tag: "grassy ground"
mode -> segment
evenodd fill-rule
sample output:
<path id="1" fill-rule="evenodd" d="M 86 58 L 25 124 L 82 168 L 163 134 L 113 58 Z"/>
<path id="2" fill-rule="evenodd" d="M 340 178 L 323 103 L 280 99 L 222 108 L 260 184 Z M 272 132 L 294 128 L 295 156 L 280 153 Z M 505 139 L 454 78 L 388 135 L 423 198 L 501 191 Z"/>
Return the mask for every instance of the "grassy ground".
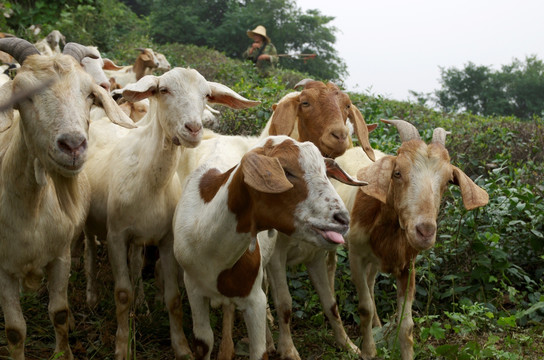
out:
<path id="1" fill-rule="evenodd" d="M 113 287 L 111 273 L 105 252 L 101 251 L 99 255 L 100 301 L 96 308 L 91 310 L 86 306 L 84 277 L 82 267 L 76 264 L 73 268 L 69 292 L 69 299 L 75 320 L 75 327 L 70 336 L 70 345 L 76 359 L 113 359 L 116 325 L 112 291 Z M 544 324 L 535 324 L 527 328 L 516 328 L 506 331 L 476 331 L 451 335 L 439 340 L 430 336 L 424 339 L 419 335 L 424 325 L 417 325 L 416 319 L 415 340 L 416 359 L 437 359 L 428 347 L 452 346 L 452 351 L 459 352 L 468 346 L 478 346 L 483 349 L 493 348 L 492 352 L 496 357 L 473 356 L 465 357 L 453 357 L 446 355 L 442 359 L 500 359 L 520 359 L 535 360 L 544 358 Z M 145 360 L 161 360 L 172 359 L 174 355 L 170 345 L 168 319 L 166 311 L 161 303 L 155 301 L 156 289 L 154 283 L 152 266 L 144 272 L 144 286 L 149 309 L 142 307 L 133 311 L 131 323 L 135 336 L 136 359 Z M 292 328 L 293 338 L 302 359 L 320 359 L 324 360 L 343 359 L 355 359 L 351 355 L 335 347 L 332 331 L 320 313 L 305 314 L 303 318 L 293 317 Z M 26 357 L 31 360 L 53 359 L 54 335 L 47 313 L 47 292 L 44 285 L 37 293 L 23 293 L 22 304 L 27 325 Z M 381 359 L 397 359 L 395 341 L 395 332 L 393 328 L 376 329 L 376 337 Z M 240 313 L 237 313 L 234 334 L 237 352 L 236 359 L 247 359 L 246 331 Z M 215 333 L 215 355 L 220 338 L 221 315 L 219 310 L 213 310 L 211 320 Z M 10 359 L 6 344 L 3 322 L 0 322 L 0 360 Z M 357 324 L 345 321 L 346 330 L 353 341 L 359 346 L 361 341 Z M 188 301 L 184 298 L 185 332 L 190 342 L 192 341 L 191 322 Z M 516 354 L 516 357 L 499 357 L 501 353 Z M 273 326 L 272 331 L 277 340 L 277 326 Z M 386 315 L 382 318 L 387 322 L 387 316 L 394 318 L 393 314 Z M 280 359 L 272 355 L 271 360 Z"/>

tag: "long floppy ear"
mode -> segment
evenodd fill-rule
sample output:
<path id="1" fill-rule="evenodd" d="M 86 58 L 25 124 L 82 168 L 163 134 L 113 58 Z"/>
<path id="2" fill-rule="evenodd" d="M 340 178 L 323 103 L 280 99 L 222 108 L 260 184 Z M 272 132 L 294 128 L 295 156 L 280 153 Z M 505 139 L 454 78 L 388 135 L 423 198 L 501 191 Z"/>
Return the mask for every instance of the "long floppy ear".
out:
<path id="1" fill-rule="evenodd" d="M 348 117 L 352 123 L 354 127 L 355 132 L 364 151 L 371 160 L 375 162 L 375 155 L 369 141 L 369 129 L 362 115 L 355 105 L 351 104 L 349 111 Z"/>
<path id="2" fill-rule="evenodd" d="M 103 68 L 105 70 L 113 70 L 117 71 L 123 69 L 123 67 L 118 66 L 111 60 L 107 58 L 103 58 L 104 63 Z"/>
<path id="3" fill-rule="evenodd" d="M 124 98 L 131 102 L 136 102 L 142 100 L 151 96 L 157 91 L 158 81 L 158 77 L 151 75 L 146 75 L 139 80 L 135 83 L 128 84 L 121 90 Z"/>
<path id="4" fill-rule="evenodd" d="M 253 107 L 258 105 L 262 102 L 250 100 L 242 96 L 231 89 L 229 87 L 219 83 L 215 82 L 207 81 L 210 87 L 212 92 L 211 96 L 206 100 L 210 103 L 215 103 L 225 105 L 231 108 L 236 109 L 243 109 Z"/>
<path id="5" fill-rule="evenodd" d="M 459 186 L 461 191 L 462 198 L 464 206 L 467 210 L 471 210 L 479 207 L 484 206 L 488 203 L 489 199 L 488 193 L 473 182 L 463 171 L 456 167 L 452 165 L 453 179 L 453 183 Z"/>
<path id="6" fill-rule="evenodd" d="M 271 124 L 269 130 L 269 135 L 289 135 L 293 132 L 297 115 L 297 109 L 299 101 L 299 96 L 293 96 L 284 99 L 277 104 L 272 115 L 271 120 Z"/>
<path id="7" fill-rule="evenodd" d="M 370 196 L 375 198 L 383 203 L 386 203 L 388 193 L 392 174 L 395 165 L 396 157 L 394 156 L 384 156 L 374 163 L 359 170 L 357 177 L 360 180 L 368 181 L 369 185 L 360 188 L 361 191 Z"/>
<path id="8" fill-rule="evenodd" d="M 326 167 L 327 176 L 337 180 L 347 185 L 358 186 L 362 186 L 369 184 L 365 181 L 359 181 L 354 179 L 341 168 L 333 159 L 329 158 L 324 158 L 325 163 Z"/>
<path id="9" fill-rule="evenodd" d="M 273 194 L 282 193 L 294 187 L 287 179 L 283 169 L 278 159 L 273 157 L 264 156 L 253 152 L 249 152 L 244 157 L 241 164 L 245 183 L 258 191 L 265 193 L 271 193 Z"/>
<path id="10" fill-rule="evenodd" d="M 146 51 L 142 51 L 139 56 L 140 56 L 143 61 L 149 61 L 153 60 L 152 56 Z"/>
<path id="11" fill-rule="evenodd" d="M 93 92 L 97 99 L 104 109 L 109 119 L 114 123 L 123 127 L 131 129 L 137 127 L 132 120 L 122 110 L 117 104 L 106 90 L 96 84 L 93 84 Z"/>
<path id="12" fill-rule="evenodd" d="M 369 133 L 373 131 L 378 127 L 378 123 L 373 123 L 375 124 L 367 124 L 367 128 Z"/>

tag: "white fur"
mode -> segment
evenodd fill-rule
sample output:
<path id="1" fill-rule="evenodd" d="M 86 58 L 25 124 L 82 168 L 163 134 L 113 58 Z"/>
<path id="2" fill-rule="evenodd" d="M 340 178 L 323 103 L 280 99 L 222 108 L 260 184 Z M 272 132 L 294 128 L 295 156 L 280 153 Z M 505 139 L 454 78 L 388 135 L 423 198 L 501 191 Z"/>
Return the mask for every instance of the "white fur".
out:
<path id="1" fill-rule="evenodd" d="M 241 233 L 237 231 L 237 219 L 227 206 L 228 190 L 235 173 L 241 170 L 241 165 L 237 165 L 226 182 L 218 191 L 210 202 L 206 203 L 202 200 L 200 193 L 200 179 L 207 170 L 215 168 L 223 172 L 230 168 L 229 152 L 215 151 L 204 164 L 190 175 L 174 216 L 174 251 L 176 258 L 184 269 L 184 279 L 192 311 L 195 337 L 204 342 L 209 350 L 203 358 L 209 360 L 213 346 L 213 334 L 209 323 L 208 306 L 233 303 L 243 311 L 250 341 L 250 359 L 259 359 L 266 351 L 266 297 L 261 287 L 263 274 L 262 267 L 267 262 L 274 244 L 275 232 L 271 234 L 262 231 L 257 237 L 261 251 L 261 264 L 255 281 L 248 296 L 230 298 L 220 293 L 217 287 L 219 274 L 224 270 L 232 267 L 246 250 L 251 250 L 252 238 L 250 233 Z M 336 247 L 323 238 L 314 228 L 331 229 L 343 233 L 342 227 L 333 220 L 335 214 L 344 214 L 344 208 L 327 177 L 323 160 L 315 145 L 307 142 L 297 144 L 300 150 L 299 163 L 304 172 L 303 178 L 308 189 L 308 197 L 298 204 L 293 214 L 295 227 L 292 241 L 304 240 L 325 248 Z M 264 138 L 255 144 L 254 148 L 262 147 L 266 141 L 273 140 L 274 144 L 293 140 L 285 136 Z M 259 203 L 255 206 L 266 207 L 265 203 Z M 193 218 L 198 213 L 198 222 Z"/>
<path id="2" fill-rule="evenodd" d="M 57 30 L 53 30 L 45 37 L 47 38 L 42 39 L 35 43 L 35 46 L 42 55 L 52 56 L 52 55 L 61 53 L 60 44 L 61 43 L 65 44 L 65 36 Z"/>
<path id="3" fill-rule="evenodd" d="M 98 51 L 97 47 L 92 46 L 88 46 L 88 48 L 92 49 L 96 54 L 99 57 L 95 59 L 88 57 L 82 58 L 81 64 L 86 72 L 90 74 L 93 79 L 94 79 L 95 83 L 102 87 L 108 91 L 110 90 L 110 83 L 103 69 L 104 65 L 104 61 L 101 56 L 100 52 Z"/>
<path id="4" fill-rule="evenodd" d="M 325 256 L 322 249 L 318 249 L 309 244 L 297 244 L 280 232 L 272 258 L 270 266 L 274 267 L 274 271 L 269 271 L 268 277 L 272 286 L 272 293 L 275 300 L 276 309 L 280 314 L 291 310 L 291 300 L 287 283 L 286 274 L 286 259 L 289 264 L 298 264 L 302 262 L 307 264 L 311 262 L 315 264 L 309 271 L 321 274 L 326 274 Z M 188 149 L 187 153 L 183 154 L 178 169 L 178 175 L 183 184 L 185 178 L 210 156 L 215 153 L 221 153 L 228 157 L 228 164 L 232 166 L 237 163 L 244 153 L 258 141 L 269 136 L 269 131 L 274 115 L 272 115 L 260 135 L 251 137 L 221 135 L 210 132 L 204 138 L 200 146 L 195 149 Z M 334 293 L 329 286 L 322 285 L 324 277 L 318 276 L 312 273 L 310 277 L 321 280 L 319 284 L 314 282 L 323 304 L 324 311 L 332 325 L 337 343 L 340 347 L 349 349 L 353 353 L 358 354 L 359 350 L 348 337 L 339 318 L 333 316 L 332 307 L 335 303 Z M 285 357 L 291 356 L 297 360 L 298 354 L 290 336 L 289 325 L 280 320 L 280 332 L 278 344 L 278 353 Z M 227 353 L 232 352 L 232 340 L 228 329 L 223 328 L 222 344 L 219 348 Z M 278 103 L 289 102 L 301 94 L 298 90 L 285 95 Z M 293 129 L 289 136 L 295 139 L 299 140 L 298 127 L 298 115 L 294 120 Z M 319 129 L 319 133 L 324 134 L 327 129 Z M 290 119 L 275 119 L 284 121 Z M 301 246 L 304 251 L 299 251 Z M 228 318 L 233 318 L 229 313 Z M 284 319 L 283 314 L 279 318 Z M 269 348 L 273 348 L 272 342 Z M 318 125 L 311 123 L 314 127 Z M 303 258 L 299 254 L 304 254 Z"/>
<path id="5" fill-rule="evenodd" d="M 86 160 L 89 113 L 92 103 L 92 94 L 102 101 L 111 119 L 125 125 L 130 120 L 117 111 L 114 102 L 103 89 L 94 84 L 92 80 L 70 56 L 64 55 L 47 56 L 35 55 L 27 57 L 14 80 L 3 85 L 0 89 L 0 98 L 19 92 L 24 92 L 51 78 L 51 71 L 57 71 L 58 80 L 47 88 L 32 97 L 32 101 L 24 99 L 14 104 L 14 108 L 0 114 L 0 128 L 6 130 L 0 134 L 0 289 L 0 303 L 4 313 L 6 329 L 10 329 L 20 340 L 19 344 L 8 343 L 13 359 L 24 360 L 24 344 L 26 333 L 26 326 L 19 302 L 19 285 L 34 288 L 39 287 L 43 274 L 47 275 L 49 298 L 49 316 L 55 322 L 56 352 L 64 352 L 63 359 L 73 359 L 68 343 L 68 327 L 71 316 L 67 299 L 67 292 L 70 268 L 70 244 L 81 233 L 90 203 L 90 189 L 86 176 L 81 171 Z M 46 66 L 48 72 L 40 69 Z"/>
<path id="6" fill-rule="evenodd" d="M 162 268 L 165 274 L 165 302 L 169 312 L 172 344 L 177 358 L 191 353 L 182 329 L 181 302 L 176 280 L 177 266 L 172 253 L 172 218 L 176 204 L 181 194 L 181 186 L 176 172 L 181 150 L 199 145 L 202 135 L 202 118 L 208 97 L 216 95 L 221 99 L 254 104 L 228 88 L 206 80 L 196 70 L 176 68 L 160 76 L 147 75 L 139 81 L 124 88 L 123 95 L 129 102 L 149 98 L 149 110 L 140 123 L 140 128 L 128 131 L 116 131 L 103 120 L 92 121 L 90 132 L 89 161 L 85 171 L 89 174 L 92 191 L 91 209 L 86 226 L 87 243 L 86 260 L 88 276 L 88 301 L 92 304 L 96 302 L 94 237 L 106 239 L 112 268 L 114 273 L 118 328 L 116 342 L 116 357 L 123 358 L 126 354 L 128 335 L 128 314 L 132 300 L 132 287 L 127 262 L 128 246 L 158 245 Z"/>

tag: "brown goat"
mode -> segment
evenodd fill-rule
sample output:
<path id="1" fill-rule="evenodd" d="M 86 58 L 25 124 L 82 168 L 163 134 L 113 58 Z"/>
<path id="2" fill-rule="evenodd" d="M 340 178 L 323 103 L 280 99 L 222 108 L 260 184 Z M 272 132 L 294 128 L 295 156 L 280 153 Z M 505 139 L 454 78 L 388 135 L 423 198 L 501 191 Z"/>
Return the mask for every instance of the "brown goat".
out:
<path id="1" fill-rule="evenodd" d="M 114 64 L 110 60 L 104 59 L 104 70 L 109 79 L 113 78 L 116 83 L 123 87 L 130 83 L 134 83 L 142 78 L 146 73 L 146 69 L 156 69 L 159 65 L 159 61 L 152 49 L 146 48 L 137 48 L 140 52 L 134 64 L 133 65 L 120 67 Z"/>
<path id="2" fill-rule="evenodd" d="M 300 141 L 311 141 L 318 146 L 323 156 L 335 158 L 353 146 L 350 131 L 346 122 L 350 120 L 364 152 L 368 158 L 373 160 L 375 156 L 367 135 L 378 125 L 367 125 L 362 115 L 346 93 L 342 92 L 336 84 L 316 81 L 306 79 L 297 84 L 305 87 L 299 92 L 286 95 L 274 108 L 274 112 L 262 135 L 286 134 Z M 337 345 L 355 354 L 359 354 L 359 350 L 348 337 L 342 324 L 339 314 L 333 290 L 329 284 L 331 280 L 327 278 L 326 255 L 327 251 L 306 243 L 296 243 L 288 236 L 280 232 L 271 259 L 266 269 L 276 310 L 278 314 L 279 335 L 277 352 L 282 358 L 293 359 L 300 359 L 290 334 L 291 300 L 286 275 L 286 267 L 304 263 L 322 304 L 323 311 L 332 327 Z"/>
<path id="3" fill-rule="evenodd" d="M 274 112 L 261 137 L 269 135 L 288 135 L 300 141 L 312 141 L 320 150 L 324 157 L 334 158 L 343 154 L 348 148 L 352 147 L 351 134 L 346 122 L 349 119 L 353 126 L 362 148 L 370 159 L 374 160 L 374 155 L 368 139 L 369 130 L 361 113 L 352 103 L 348 95 L 340 90 L 337 85 L 330 83 L 326 84 L 322 82 L 305 79 L 294 87 L 305 86 L 301 92 L 288 94 L 272 107 Z M 371 132 L 377 125 L 370 125 Z"/>
<path id="4" fill-rule="evenodd" d="M 402 360 L 413 359 L 413 323 L 411 310 L 415 292 L 415 260 L 418 253 L 432 247 L 436 241 L 437 218 L 443 193 L 451 183 L 459 186 L 465 208 L 469 210 L 486 205 L 488 201 L 488 194 L 474 183 L 462 170 L 450 164 L 450 158 L 445 146 L 445 130 L 435 129 L 432 142 L 428 145 L 421 140 L 415 127 L 403 120 L 381 120 L 398 128 L 402 142 L 396 157 L 378 153 L 378 158 L 374 164 L 367 160 L 359 170 L 357 177 L 369 182 L 368 187 L 354 190 L 335 183 L 336 188 L 351 213 L 350 229 L 347 238 L 352 279 L 356 287 L 359 298 L 359 309 L 363 342 L 361 351 L 363 359 L 367 360 L 376 356 L 376 349 L 372 334 L 372 325 L 375 320 L 374 283 L 378 268 L 395 276 L 397 280 L 397 298 L 400 348 Z M 336 160 L 348 173 L 355 165 L 365 162 L 361 152 L 354 149 Z"/>

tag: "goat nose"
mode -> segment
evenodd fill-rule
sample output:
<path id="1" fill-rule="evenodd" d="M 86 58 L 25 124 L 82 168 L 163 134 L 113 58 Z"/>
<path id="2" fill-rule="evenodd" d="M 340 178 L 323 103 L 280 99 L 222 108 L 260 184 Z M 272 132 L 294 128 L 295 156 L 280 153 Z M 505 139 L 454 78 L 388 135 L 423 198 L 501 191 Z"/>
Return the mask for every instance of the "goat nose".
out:
<path id="1" fill-rule="evenodd" d="M 202 128 L 202 124 L 195 122 L 192 122 L 185 124 L 185 129 L 191 133 L 191 135 L 195 136 L 200 132 Z"/>
<path id="2" fill-rule="evenodd" d="M 436 226 L 434 223 L 426 222 L 425 223 L 421 223 L 416 225 L 417 235 L 424 239 L 428 239 L 433 238 L 436 232 Z"/>
<path id="3" fill-rule="evenodd" d="M 110 85 L 109 81 L 105 81 L 107 82 L 102 82 L 98 85 L 103 88 L 107 91 L 109 92 L 110 90 Z"/>
<path id="4" fill-rule="evenodd" d="M 349 226 L 350 219 L 348 214 L 344 212 L 338 212 L 333 215 L 334 220 L 340 224 L 344 226 Z"/>
<path id="5" fill-rule="evenodd" d="M 72 156 L 77 156 L 86 150 L 87 146 L 87 140 L 85 136 L 81 134 L 67 133 L 68 134 L 63 134 L 58 137 L 57 141 L 57 145 L 59 149 L 63 152 L 68 154 Z"/>
<path id="6" fill-rule="evenodd" d="M 331 136 L 336 139 L 340 142 L 344 142 L 346 140 L 348 133 L 347 131 L 341 130 L 335 130 L 331 132 Z"/>

